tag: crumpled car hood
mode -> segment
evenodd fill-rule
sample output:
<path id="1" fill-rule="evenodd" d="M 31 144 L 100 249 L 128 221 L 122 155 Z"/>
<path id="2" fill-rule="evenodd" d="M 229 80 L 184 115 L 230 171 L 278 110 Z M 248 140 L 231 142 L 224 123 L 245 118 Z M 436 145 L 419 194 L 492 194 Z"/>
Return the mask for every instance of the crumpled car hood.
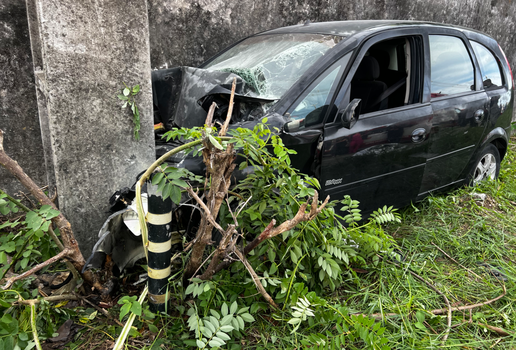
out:
<path id="1" fill-rule="evenodd" d="M 189 128 L 203 125 L 207 115 L 207 111 L 213 101 L 219 106 L 213 118 L 224 121 L 231 92 L 232 81 L 236 78 L 235 103 L 232 123 L 250 120 L 263 116 L 266 110 L 275 100 L 260 98 L 253 91 L 250 85 L 245 82 L 240 76 L 227 72 L 214 71 L 191 67 L 181 66 L 181 67 L 152 71 L 153 102 L 159 113 L 159 119 L 164 125 L 167 130 L 177 127 L 184 127 Z"/>

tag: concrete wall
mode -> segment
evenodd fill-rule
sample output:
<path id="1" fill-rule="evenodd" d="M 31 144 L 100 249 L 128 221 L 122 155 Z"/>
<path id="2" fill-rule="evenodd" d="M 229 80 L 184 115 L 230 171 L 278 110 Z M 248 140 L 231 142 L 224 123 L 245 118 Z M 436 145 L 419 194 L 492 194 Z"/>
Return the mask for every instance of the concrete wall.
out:
<path id="1" fill-rule="evenodd" d="M 5 133 L 4 145 L 7 153 L 19 163 L 36 183 L 41 186 L 47 184 L 47 180 L 36 98 L 33 68 L 25 2 L 18 0 L 0 0 L 0 127 Z M 23 189 L 16 179 L 9 174 L 4 168 L 0 166 L 0 188 L 8 190 L 11 195 Z"/>
<path id="2" fill-rule="evenodd" d="M 196 66 L 220 50 L 237 40 L 254 33 L 274 28 L 301 23 L 310 18 L 311 22 L 321 21 L 366 19 L 396 19 L 423 20 L 461 25 L 483 31 L 497 39 L 508 56 L 512 67 L 516 67 L 516 39 L 514 35 L 516 20 L 516 2 L 509 0 L 331 0 L 235 0 L 231 1 L 215 0 L 148 0 L 149 12 L 152 67 L 156 68 L 169 66 L 186 65 Z"/>

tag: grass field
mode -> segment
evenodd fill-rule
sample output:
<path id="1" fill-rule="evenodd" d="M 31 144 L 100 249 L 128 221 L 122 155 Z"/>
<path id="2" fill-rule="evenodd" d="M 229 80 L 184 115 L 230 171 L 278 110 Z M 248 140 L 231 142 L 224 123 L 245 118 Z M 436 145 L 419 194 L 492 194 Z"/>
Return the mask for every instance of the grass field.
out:
<path id="1" fill-rule="evenodd" d="M 512 143 L 509 151 L 502 163 L 499 181 L 491 181 L 474 188 L 463 188 L 450 193 L 435 195 L 401 211 L 402 223 L 389 225 L 386 230 L 394 237 L 399 247 L 399 259 L 393 261 L 384 259 L 378 266 L 361 270 L 359 282 L 350 284 L 336 292 L 332 297 L 336 303 L 345 304 L 355 312 L 375 316 L 387 329 L 383 335 L 389 339 L 388 345 L 393 349 L 432 349 L 436 348 L 471 349 L 516 349 L 516 184 L 516 145 Z M 270 323 L 264 321 L 256 331 L 257 348 L 295 348 L 298 340 L 314 330 L 300 329 L 295 336 L 299 338 L 294 340 L 289 327 L 271 327 Z M 451 327 L 448 327 L 447 304 L 444 297 L 448 299 L 451 308 L 462 308 L 451 313 Z M 439 315 L 430 311 L 442 309 Z M 324 333 L 325 328 L 316 331 Z M 501 296 L 497 301 L 489 302 Z"/>

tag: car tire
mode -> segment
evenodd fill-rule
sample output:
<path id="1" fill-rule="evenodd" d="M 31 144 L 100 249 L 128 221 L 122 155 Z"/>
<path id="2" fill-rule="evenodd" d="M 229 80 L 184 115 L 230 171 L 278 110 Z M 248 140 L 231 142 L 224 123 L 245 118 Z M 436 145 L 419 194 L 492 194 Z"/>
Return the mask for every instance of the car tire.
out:
<path id="1" fill-rule="evenodd" d="M 500 165 L 501 161 L 500 154 L 497 148 L 492 144 L 487 144 L 484 148 L 480 153 L 475 163 L 468 176 L 468 184 L 474 186 L 487 179 L 495 180 L 498 176 L 500 171 Z"/>

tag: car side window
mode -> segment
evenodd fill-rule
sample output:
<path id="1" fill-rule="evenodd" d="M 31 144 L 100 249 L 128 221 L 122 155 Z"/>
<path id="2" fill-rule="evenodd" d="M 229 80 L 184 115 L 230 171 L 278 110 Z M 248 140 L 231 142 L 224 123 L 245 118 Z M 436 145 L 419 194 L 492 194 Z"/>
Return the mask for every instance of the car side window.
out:
<path id="1" fill-rule="evenodd" d="M 342 70 L 346 65 L 352 53 L 348 53 L 331 67 L 312 84 L 299 102 L 295 103 L 291 109 L 290 116 L 291 120 L 299 122 L 299 128 L 301 129 L 322 123 L 333 95 L 335 91 L 338 80 L 337 77 L 339 77 Z"/>
<path id="2" fill-rule="evenodd" d="M 474 80 L 474 67 L 464 42 L 458 37 L 439 35 L 429 35 L 430 48 L 431 68 L 431 97 L 433 98 L 467 92 L 475 89 Z"/>
<path id="3" fill-rule="evenodd" d="M 484 89 L 491 90 L 499 88 L 503 86 L 502 73 L 501 75 L 500 67 L 495 57 L 490 50 L 483 45 L 474 41 L 470 41 L 480 66 L 482 77 Z"/>

